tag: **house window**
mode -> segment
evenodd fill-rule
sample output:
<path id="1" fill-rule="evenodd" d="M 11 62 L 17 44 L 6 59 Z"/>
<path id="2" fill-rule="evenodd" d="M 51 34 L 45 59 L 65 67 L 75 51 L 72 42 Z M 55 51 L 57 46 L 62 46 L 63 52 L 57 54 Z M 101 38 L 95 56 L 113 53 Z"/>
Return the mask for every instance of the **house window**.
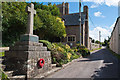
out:
<path id="1" fill-rule="evenodd" d="M 75 42 L 76 40 L 75 36 L 68 36 L 68 40 L 67 38 L 68 42 Z"/>

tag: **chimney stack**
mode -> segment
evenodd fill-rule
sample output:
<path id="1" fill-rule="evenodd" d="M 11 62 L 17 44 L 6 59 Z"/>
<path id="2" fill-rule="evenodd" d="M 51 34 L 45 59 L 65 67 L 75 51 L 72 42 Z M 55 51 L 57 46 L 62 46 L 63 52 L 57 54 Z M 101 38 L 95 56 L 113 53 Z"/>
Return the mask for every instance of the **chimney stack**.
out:
<path id="1" fill-rule="evenodd" d="M 86 18 L 88 21 L 88 6 L 84 6 L 84 13 L 86 16 L 85 20 Z"/>
<path id="2" fill-rule="evenodd" d="M 59 9 L 60 11 L 60 16 L 64 15 L 69 14 L 69 3 L 65 3 L 63 2 L 62 4 L 56 5 Z"/>
<path id="3" fill-rule="evenodd" d="M 69 3 L 67 3 L 69 2 L 65 3 L 65 14 L 69 14 Z"/>
<path id="4" fill-rule="evenodd" d="M 65 3 L 63 1 L 62 6 L 62 15 L 65 15 Z"/>
<path id="5" fill-rule="evenodd" d="M 88 13 L 88 6 L 84 6 L 84 10 L 85 18 L 85 45 L 88 49 L 89 47 L 89 26 Z"/>

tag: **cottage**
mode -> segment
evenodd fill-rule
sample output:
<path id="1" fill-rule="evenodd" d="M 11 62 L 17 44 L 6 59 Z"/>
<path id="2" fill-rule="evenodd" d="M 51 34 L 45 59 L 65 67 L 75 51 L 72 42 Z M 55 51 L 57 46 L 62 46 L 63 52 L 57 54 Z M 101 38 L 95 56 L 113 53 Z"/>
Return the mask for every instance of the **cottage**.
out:
<path id="1" fill-rule="evenodd" d="M 79 13 L 77 13 L 69 14 L 69 3 L 63 3 L 65 2 L 61 3 L 63 4 L 55 5 L 60 9 L 61 17 L 63 20 L 66 27 L 66 32 L 67 36 L 64 38 L 62 40 L 63 43 L 66 43 L 73 47 L 75 47 L 78 42 L 79 44 L 80 40 L 80 18 Z M 88 20 L 89 22 L 88 17 L 88 6 L 84 6 L 83 12 L 81 12 L 81 41 L 82 45 L 87 46 L 85 47 L 89 48 L 89 25 Z"/>

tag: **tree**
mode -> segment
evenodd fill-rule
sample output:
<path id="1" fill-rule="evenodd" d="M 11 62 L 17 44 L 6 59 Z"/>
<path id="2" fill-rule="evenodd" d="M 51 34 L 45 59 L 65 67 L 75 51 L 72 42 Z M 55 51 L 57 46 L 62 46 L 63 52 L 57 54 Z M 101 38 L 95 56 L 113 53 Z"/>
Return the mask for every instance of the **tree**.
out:
<path id="1" fill-rule="evenodd" d="M 35 30 L 35 34 L 39 35 L 40 39 L 46 39 L 50 41 L 55 37 L 61 37 L 66 35 L 65 28 L 64 24 L 59 17 L 52 16 L 51 13 L 50 13 L 47 11 L 39 9 L 37 9 L 37 13 L 39 17 L 43 23 L 42 27 Z"/>
<path id="2" fill-rule="evenodd" d="M 108 35 L 108 42 L 110 42 L 110 37 Z"/>
<path id="3" fill-rule="evenodd" d="M 92 43 L 95 43 L 95 41 L 96 40 L 92 39 Z"/>
<path id="4" fill-rule="evenodd" d="M 55 4 L 53 5 L 50 3 L 47 4 L 49 5 L 43 5 L 43 3 L 41 3 L 33 2 L 34 6 L 35 4 L 35 9 L 40 9 L 45 10 L 52 14 L 54 16 L 60 16 L 60 12 L 59 9 Z"/>
<path id="5" fill-rule="evenodd" d="M 3 39 L 2 44 L 3 42 L 4 46 L 8 46 L 14 43 L 15 43 L 15 41 L 19 40 L 20 35 L 25 33 L 27 21 L 27 16 L 28 18 L 26 11 L 25 13 L 25 9 L 27 5 L 27 4 L 23 2 L 19 3 L 11 2 L 13 3 L 9 2 L 6 2 L 2 3 L 2 11 L 3 15 L 2 20 L 2 31 Z"/>
<path id="6" fill-rule="evenodd" d="M 65 28 L 64 24 L 59 17 L 60 13 L 59 10 L 55 4 L 53 5 L 50 3 L 47 4 L 49 5 L 43 5 L 43 3 L 40 4 L 40 3 L 33 2 L 33 3 L 35 6 L 35 8 L 37 12 L 38 16 L 42 22 L 41 24 L 42 24 L 40 28 L 36 28 L 38 29 L 34 30 L 35 34 L 39 35 L 40 39 L 45 39 L 46 40 L 53 41 L 54 37 L 55 39 L 57 38 L 55 37 L 60 38 L 64 36 L 65 38 L 66 35 Z"/>
<path id="7" fill-rule="evenodd" d="M 97 40 L 94 42 L 97 44 L 101 44 L 101 42 Z"/>
<path id="8" fill-rule="evenodd" d="M 29 3 L 21 2 L 3 2 L 2 5 L 2 10 L 3 14 L 2 21 L 2 31 L 3 39 L 2 44 L 3 42 L 4 46 L 8 46 L 12 45 L 17 41 L 19 40 L 20 36 L 21 35 L 25 33 L 26 31 L 27 21 L 28 15 L 26 11 L 25 10 L 25 9 L 28 4 Z M 50 5 L 45 5 L 37 3 L 33 3 L 35 4 L 35 6 L 37 13 L 35 16 L 34 21 L 34 33 L 39 35 L 40 39 L 52 40 L 52 38 L 57 37 L 61 38 L 59 37 L 65 36 L 66 32 L 65 33 L 65 28 L 64 24 L 58 16 L 59 16 L 59 12 L 60 13 L 58 8 L 54 5 L 48 4 Z"/>
<path id="9" fill-rule="evenodd" d="M 109 46 L 109 38 L 110 40 L 109 36 L 107 41 L 105 38 L 103 45 L 104 46 L 110 47 Z"/>

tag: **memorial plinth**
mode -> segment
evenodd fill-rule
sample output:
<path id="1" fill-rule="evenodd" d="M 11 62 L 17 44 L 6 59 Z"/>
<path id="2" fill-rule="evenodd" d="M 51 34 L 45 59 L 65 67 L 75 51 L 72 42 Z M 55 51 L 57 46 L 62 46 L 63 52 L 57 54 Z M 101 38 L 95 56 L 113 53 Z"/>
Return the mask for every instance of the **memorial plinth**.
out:
<path id="1" fill-rule="evenodd" d="M 25 34 L 23 35 L 21 35 L 20 40 L 21 42 L 26 41 L 39 42 L 39 37 L 37 35 Z"/>

